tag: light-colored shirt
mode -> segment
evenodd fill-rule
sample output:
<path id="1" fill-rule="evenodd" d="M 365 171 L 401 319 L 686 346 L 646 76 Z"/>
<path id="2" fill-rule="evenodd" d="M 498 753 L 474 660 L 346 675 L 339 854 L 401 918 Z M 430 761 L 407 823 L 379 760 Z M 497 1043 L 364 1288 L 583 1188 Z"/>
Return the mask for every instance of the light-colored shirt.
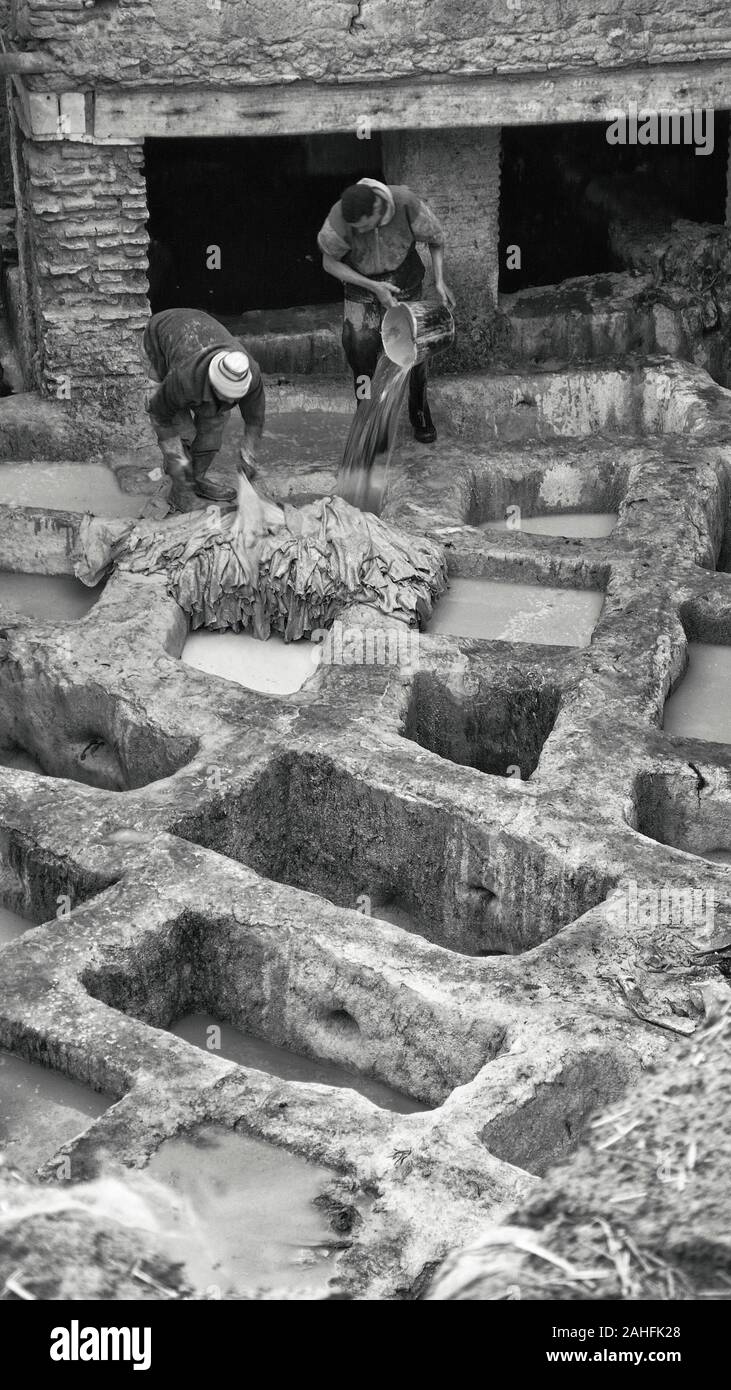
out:
<path id="1" fill-rule="evenodd" d="M 403 262 L 414 243 L 419 242 L 442 246 L 445 240 L 444 231 L 439 221 L 428 205 L 406 186 L 388 185 L 394 204 L 394 210 L 391 218 L 369 232 L 359 232 L 343 218 L 341 201 L 333 205 L 318 235 L 318 244 L 321 251 L 337 260 L 343 260 L 354 269 L 365 275 L 394 271 Z"/>

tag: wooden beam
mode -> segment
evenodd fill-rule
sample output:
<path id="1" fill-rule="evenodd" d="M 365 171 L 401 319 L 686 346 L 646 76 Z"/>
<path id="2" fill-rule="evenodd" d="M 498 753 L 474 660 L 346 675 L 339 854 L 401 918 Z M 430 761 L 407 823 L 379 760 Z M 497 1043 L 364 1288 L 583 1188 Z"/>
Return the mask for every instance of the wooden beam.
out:
<path id="1" fill-rule="evenodd" d="M 75 140 L 88 141 L 86 122 L 86 99 L 83 93 L 61 93 L 54 91 L 40 91 L 31 89 L 14 73 L 12 80 L 22 106 L 24 135 L 35 140 Z"/>
<path id="2" fill-rule="evenodd" d="M 71 139 L 86 135 L 86 105 L 84 93 L 61 93 L 59 100 L 59 133 L 62 138 Z"/>
<path id="3" fill-rule="evenodd" d="M 25 137 L 30 138 L 31 134 L 31 124 L 27 89 L 19 76 L 15 73 L 10 80 L 11 88 L 15 91 L 16 99 L 15 103 L 16 109 L 16 116 L 19 128 Z"/>
<path id="4" fill-rule="evenodd" d="M 59 98 L 56 92 L 42 92 L 26 89 L 27 97 L 27 110 L 29 115 L 31 132 L 34 137 L 53 138 L 58 138 L 60 117 Z"/>
<path id="5" fill-rule="evenodd" d="M 106 142 L 140 140 L 146 137 L 239 136 L 356 131 L 359 122 L 369 120 L 372 130 L 516 125 L 579 121 L 609 121 L 626 111 L 632 101 L 642 110 L 686 110 L 692 106 L 727 110 L 731 104 L 731 59 L 714 62 L 532 73 L 528 75 L 417 79 L 361 85 L 296 83 L 231 89 L 170 87 L 132 90 L 97 90 L 93 139 Z"/>

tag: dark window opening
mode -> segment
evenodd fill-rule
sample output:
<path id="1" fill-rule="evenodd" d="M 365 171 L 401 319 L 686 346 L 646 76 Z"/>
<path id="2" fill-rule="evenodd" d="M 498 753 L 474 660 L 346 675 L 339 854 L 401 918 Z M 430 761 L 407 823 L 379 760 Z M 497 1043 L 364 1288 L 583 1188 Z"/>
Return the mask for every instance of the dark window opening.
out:
<path id="1" fill-rule="evenodd" d="M 150 301 L 153 312 L 176 306 L 201 308 L 220 315 L 238 315 L 254 309 L 270 309 L 334 302 L 340 298 L 338 283 L 323 271 L 316 236 L 330 208 L 347 185 L 365 176 L 382 179 L 380 139 L 358 140 L 354 133 L 281 137 L 150 139 L 145 142 L 145 167 L 149 213 L 150 257 Z M 211 268 L 216 258 L 215 247 L 220 248 L 220 268 Z"/>
<path id="2" fill-rule="evenodd" d="M 713 148 L 711 154 L 696 154 L 694 144 L 609 145 L 606 122 L 503 128 L 500 211 L 500 293 L 511 293 L 530 286 L 554 284 L 569 278 L 624 269 L 613 257 L 609 243 L 607 214 L 592 207 L 585 196 L 588 185 L 596 180 L 622 180 L 626 190 L 650 216 L 655 209 L 669 209 L 674 217 L 712 223 L 724 223 L 730 113 L 716 111 L 713 124 Z M 507 246 L 520 246 L 521 268 L 507 269 Z"/>

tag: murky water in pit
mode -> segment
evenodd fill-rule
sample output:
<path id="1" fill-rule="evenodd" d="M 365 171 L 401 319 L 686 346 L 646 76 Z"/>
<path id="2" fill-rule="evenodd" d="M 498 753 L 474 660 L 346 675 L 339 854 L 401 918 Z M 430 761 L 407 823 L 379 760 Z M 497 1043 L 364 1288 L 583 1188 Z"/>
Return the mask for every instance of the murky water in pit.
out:
<path id="1" fill-rule="evenodd" d="M 562 514 L 539 515 L 534 517 L 520 516 L 518 526 L 516 518 L 484 522 L 478 528 L 485 531 L 507 531 L 516 535 L 523 531 L 531 534 L 554 535 L 569 538 L 603 538 L 609 536 L 616 527 L 618 517 L 617 513 L 566 513 Z"/>
<path id="2" fill-rule="evenodd" d="M 103 1113 L 112 1103 L 110 1098 L 37 1063 L 31 1063 L 0 1049 L 0 1149 L 6 1161 L 28 1176 L 54 1155 L 61 1146 L 86 1130 L 94 1119 Z"/>
<path id="3" fill-rule="evenodd" d="M 46 622 L 78 620 L 91 610 L 103 591 L 103 583 L 91 589 L 72 576 L 51 576 L 0 571 L 0 612 L 12 613 Z"/>
<path id="4" fill-rule="evenodd" d="M 6 908 L 0 906 L 0 948 L 14 940 L 24 932 L 34 927 L 36 924 L 28 920 Z"/>
<path id="5" fill-rule="evenodd" d="M 27 506 L 84 513 L 88 511 L 99 516 L 122 518 L 142 516 L 150 497 L 140 494 L 126 494 L 120 489 L 112 471 L 102 465 L 67 462 L 45 464 L 38 462 L 18 462 L 14 463 L 0 463 L 0 505 Z"/>
<path id="6" fill-rule="evenodd" d="M 492 640 L 578 647 L 588 646 L 603 605 L 604 594 L 593 590 L 559 589 L 546 586 L 477 579 L 451 579 L 449 591 L 437 603 L 426 629 L 430 635 L 441 633 Z"/>
<path id="7" fill-rule="evenodd" d="M 291 462 L 300 459 L 309 463 L 329 463 L 337 466 L 350 422 L 350 416 L 341 411 L 307 410 L 270 411 L 267 418 L 265 439 L 262 448 L 262 474 L 264 478 L 268 463 Z"/>
<path id="8" fill-rule="evenodd" d="M 310 1058 L 242 1032 L 229 1024 L 221 1023 L 211 1015 L 199 1013 L 184 1015 L 168 1030 L 175 1035 L 207 1051 L 210 1027 L 216 1027 L 220 1034 L 220 1045 L 215 1054 L 237 1063 L 284 1079 L 353 1089 L 381 1108 L 406 1114 L 424 1111 L 427 1107 L 374 1078 L 350 1071 L 336 1062 Z"/>
<path id="9" fill-rule="evenodd" d="M 172 1258 L 185 1261 L 187 1276 L 200 1292 L 215 1289 L 220 1297 L 241 1297 L 259 1288 L 325 1292 L 334 1273 L 335 1250 L 341 1237 L 335 1235 L 314 1202 L 335 1174 L 275 1146 L 214 1126 L 207 1126 L 190 1135 L 165 1141 L 152 1157 L 146 1172 L 174 1193 L 176 1200 L 164 1242 Z"/>
<path id="10" fill-rule="evenodd" d="M 271 694 L 291 694 L 300 689 L 308 678 L 317 670 L 321 655 L 320 647 L 306 639 L 287 644 L 282 637 L 272 634 L 265 642 L 248 633 L 218 632 L 207 630 L 193 633 L 187 639 L 181 658 L 184 663 L 208 674 L 219 676 L 255 691 Z"/>
<path id="11" fill-rule="evenodd" d="M 670 735 L 696 738 L 702 741 L 731 743 L 731 646 L 725 646 L 690 642 L 688 646 L 689 665 L 686 673 L 665 705 L 663 720 L 663 730 Z"/>

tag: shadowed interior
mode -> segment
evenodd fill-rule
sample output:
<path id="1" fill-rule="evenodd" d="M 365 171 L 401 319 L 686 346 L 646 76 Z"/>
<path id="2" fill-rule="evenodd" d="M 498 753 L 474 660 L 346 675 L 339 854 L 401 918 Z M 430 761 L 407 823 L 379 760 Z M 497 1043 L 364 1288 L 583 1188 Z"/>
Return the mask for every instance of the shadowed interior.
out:
<path id="1" fill-rule="evenodd" d="M 525 683 L 518 688 L 503 689 L 492 686 L 480 687 L 475 695 L 463 696 L 452 692 L 444 681 L 430 672 L 419 672 L 414 679 L 403 729 L 404 736 L 444 758 L 489 774 L 518 776 L 526 781 L 537 768 L 542 748 L 552 729 L 558 714 L 560 693 L 554 685 L 542 684 L 532 687 Z"/>
<path id="2" fill-rule="evenodd" d="M 5 662 L 0 669 L 0 764 L 16 765 L 18 754 L 28 755 L 46 776 L 68 778 L 88 785 L 114 791 L 128 791 L 171 776 L 194 758 L 199 744 L 195 737 L 170 735 L 123 700 L 96 683 L 71 686 L 34 673 L 29 676 L 15 663 Z"/>
<path id="3" fill-rule="evenodd" d="M 322 756 L 289 754 L 272 761 L 264 775 L 244 792 L 224 798 L 203 813 L 196 812 L 170 828 L 176 833 L 246 864 L 264 876 L 312 892 L 345 907 L 355 908 L 362 895 L 404 911 L 414 920 L 414 929 L 428 940 L 464 954 L 520 952 L 547 938 L 605 898 L 612 882 L 588 866 L 580 872 L 566 869 L 559 858 L 496 829 L 487 831 L 446 809 L 367 784 Z"/>
<path id="4" fill-rule="evenodd" d="M 456 1085 L 466 1082 L 502 1049 L 505 1039 L 504 1026 L 471 1016 L 468 1010 L 426 998 L 373 969 L 366 972 L 336 957 L 318 936 L 284 923 L 278 932 L 257 924 L 254 912 L 248 926 L 223 915 L 212 919 L 190 911 L 145 937 L 137 946 L 116 952 L 114 962 L 86 970 L 83 983 L 93 998 L 156 1027 L 165 1028 L 184 1014 L 205 1012 L 234 1025 L 237 1029 L 307 1056 L 336 1061 L 349 1068 L 376 1077 L 424 1102 L 440 1103 Z"/>

